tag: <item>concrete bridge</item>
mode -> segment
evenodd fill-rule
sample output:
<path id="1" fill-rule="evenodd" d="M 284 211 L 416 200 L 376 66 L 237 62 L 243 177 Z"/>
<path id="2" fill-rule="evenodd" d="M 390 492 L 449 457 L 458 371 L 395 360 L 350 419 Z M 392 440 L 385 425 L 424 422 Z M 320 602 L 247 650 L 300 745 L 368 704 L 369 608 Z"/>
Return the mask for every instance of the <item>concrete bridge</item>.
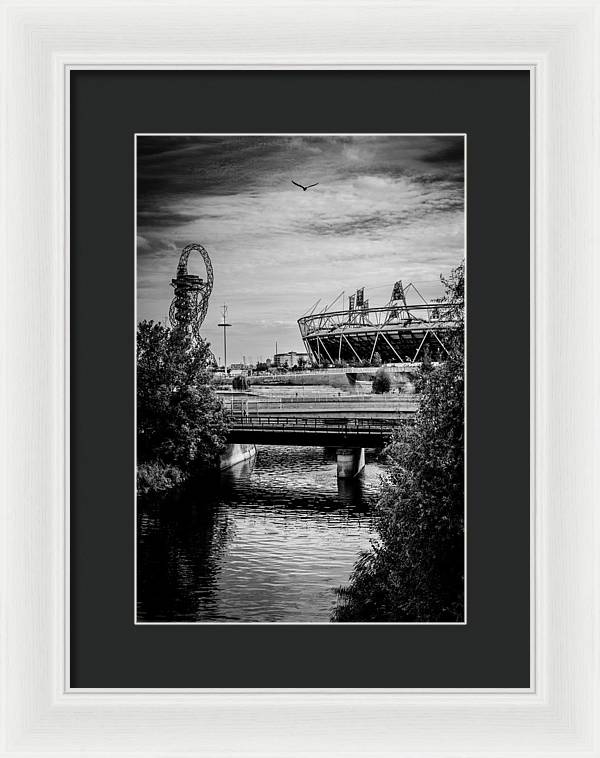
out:
<path id="1" fill-rule="evenodd" d="M 281 445 L 321 446 L 326 447 L 382 447 L 388 444 L 394 431 L 401 422 L 395 419 L 329 418 L 285 415 L 281 416 L 249 417 L 234 417 L 228 438 L 229 443 L 247 443 Z"/>
<path id="2" fill-rule="evenodd" d="M 400 425 L 411 421 L 397 417 L 384 419 L 336 417 L 294 416 L 289 415 L 252 417 L 241 415 L 232 416 L 232 424 L 228 437 L 230 459 L 233 463 L 251 456 L 255 444 L 314 446 L 332 447 L 336 449 L 337 457 L 337 478 L 350 478 L 358 475 L 365 466 L 364 448 L 384 447 L 390 442 L 394 431 Z"/>
<path id="3" fill-rule="evenodd" d="M 394 431 L 400 424 L 409 423 L 418 408 L 419 396 L 394 393 L 384 395 L 362 394 L 350 394 L 298 397 L 259 396 L 252 393 L 226 396 L 224 392 L 221 397 L 233 423 L 228 438 L 229 448 L 222 461 L 222 468 L 253 456 L 256 444 L 332 447 L 337 450 L 337 474 L 341 479 L 356 476 L 365 465 L 364 448 L 382 448 L 388 444 Z"/>

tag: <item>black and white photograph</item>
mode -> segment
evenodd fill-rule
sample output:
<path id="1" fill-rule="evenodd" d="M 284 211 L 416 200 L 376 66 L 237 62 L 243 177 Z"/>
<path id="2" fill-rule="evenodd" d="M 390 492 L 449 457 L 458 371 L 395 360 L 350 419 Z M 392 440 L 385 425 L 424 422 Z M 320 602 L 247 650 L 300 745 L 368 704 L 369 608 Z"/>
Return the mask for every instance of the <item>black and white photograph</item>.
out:
<path id="1" fill-rule="evenodd" d="M 135 611 L 135 624 L 466 624 L 465 421 L 466 136 L 462 134 L 136 134 L 135 143 L 136 357 Z"/>

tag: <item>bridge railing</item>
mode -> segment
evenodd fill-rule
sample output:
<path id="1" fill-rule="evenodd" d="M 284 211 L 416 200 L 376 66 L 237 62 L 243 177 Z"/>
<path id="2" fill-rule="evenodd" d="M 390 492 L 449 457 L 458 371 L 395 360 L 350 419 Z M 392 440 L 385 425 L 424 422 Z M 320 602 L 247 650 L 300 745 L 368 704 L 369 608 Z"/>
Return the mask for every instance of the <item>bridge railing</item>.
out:
<path id="1" fill-rule="evenodd" d="M 241 406 L 252 408 L 259 406 L 278 406 L 298 404 L 354 404 L 363 403 L 375 405 L 380 404 L 401 404 L 418 405 L 420 401 L 420 395 L 415 394 L 411 395 L 390 394 L 390 395 L 365 394 L 357 393 L 356 395 L 346 396 L 329 395 L 325 394 L 312 396 L 303 395 L 293 396 L 273 396 L 229 397 L 225 395 L 218 395 L 226 408 Z"/>
<path id="2" fill-rule="evenodd" d="M 252 417 L 241 415 L 231 415 L 232 428 L 237 430 L 244 429 L 298 432 L 325 432 L 349 434 L 365 434 L 389 435 L 404 422 L 393 419 L 367 419 L 353 418 L 349 419 L 337 418 L 333 419 L 321 418 L 279 416 L 257 417 Z"/>
<path id="3" fill-rule="evenodd" d="M 406 402 L 414 404 L 418 404 L 420 400 L 420 395 L 412 394 L 413 395 L 388 394 L 384 395 L 365 393 L 358 393 L 354 395 L 327 395 L 327 394 L 312 396 L 307 395 L 270 397 L 263 398 L 255 396 L 246 400 L 240 400 L 240 402 L 247 402 L 251 404 L 258 403 L 281 403 L 285 404 L 304 403 L 360 403 L 364 402 L 371 403 L 381 403 Z"/>

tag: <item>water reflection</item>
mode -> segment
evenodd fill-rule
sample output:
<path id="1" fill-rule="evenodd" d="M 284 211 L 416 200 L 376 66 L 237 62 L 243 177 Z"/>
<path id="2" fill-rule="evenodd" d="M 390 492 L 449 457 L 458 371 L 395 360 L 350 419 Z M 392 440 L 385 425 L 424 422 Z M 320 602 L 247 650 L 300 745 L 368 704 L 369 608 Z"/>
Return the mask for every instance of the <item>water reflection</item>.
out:
<path id="1" fill-rule="evenodd" d="M 354 480 L 337 480 L 335 454 L 322 448 L 278 447 L 260 446 L 256 457 L 203 482 L 188 494 L 164 503 L 140 503 L 138 510 L 138 621 L 235 621 L 264 622 L 328 621 L 335 601 L 334 588 L 346 582 L 359 551 L 368 547 L 373 528 L 369 510 L 375 499 L 382 466 L 369 454 L 363 475 Z"/>

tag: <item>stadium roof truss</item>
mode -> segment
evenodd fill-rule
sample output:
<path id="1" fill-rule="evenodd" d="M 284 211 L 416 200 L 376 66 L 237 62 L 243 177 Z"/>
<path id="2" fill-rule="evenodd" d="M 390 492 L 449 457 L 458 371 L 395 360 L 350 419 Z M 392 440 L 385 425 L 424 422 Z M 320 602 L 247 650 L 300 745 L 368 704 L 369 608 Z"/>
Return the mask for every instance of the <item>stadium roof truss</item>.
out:
<path id="1" fill-rule="evenodd" d="M 362 364 L 371 365 L 377 352 L 383 363 L 418 363 L 427 349 L 433 360 L 443 359 L 448 352 L 448 336 L 463 324 L 455 315 L 456 306 L 448 303 L 434 302 L 411 305 L 404 303 L 391 303 L 382 307 L 370 308 L 365 300 L 365 306 L 342 311 L 325 311 L 300 318 L 298 323 L 304 344 L 313 364 L 319 365 Z"/>

